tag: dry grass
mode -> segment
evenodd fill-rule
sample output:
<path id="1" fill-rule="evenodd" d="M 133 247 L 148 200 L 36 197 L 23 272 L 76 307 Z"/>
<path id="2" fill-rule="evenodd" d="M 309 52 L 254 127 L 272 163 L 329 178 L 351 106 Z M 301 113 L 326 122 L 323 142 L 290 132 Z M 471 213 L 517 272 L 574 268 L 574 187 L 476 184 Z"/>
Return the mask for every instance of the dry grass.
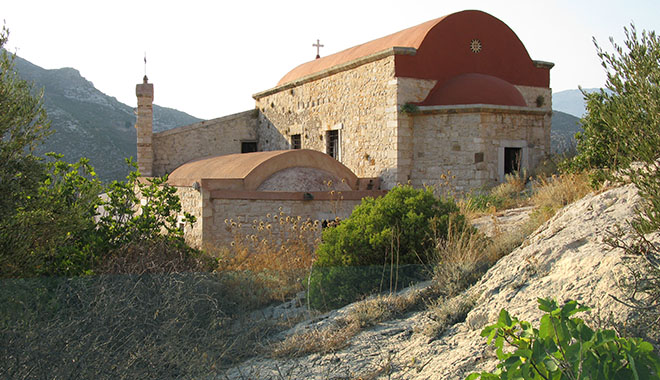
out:
<path id="1" fill-rule="evenodd" d="M 501 184 L 492 189 L 491 194 L 495 196 L 506 200 L 512 203 L 516 203 L 515 201 L 519 198 L 521 193 L 525 190 L 525 187 L 527 180 L 526 170 L 521 173 L 516 173 L 506 174 L 504 183 Z"/>
<path id="2" fill-rule="evenodd" d="M 505 177 L 505 182 L 498 185 L 488 191 L 480 190 L 471 192 L 459 199 L 457 203 L 462 214 L 471 219 L 489 214 L 493 214 L 497 211 L 512 208 L 526 206 L 529 202 L 529 195 L 526 189 L 527 178 L 526 177 L 526 172 L 520 173 L 507 174 Z"/>
<path id="3" fill-rule="evenodd" d="M 336 320 L 335 324 L 323 329 L 313 330 L 288 336 L 285 340 L 274 345 L 271 350 L 271 355 L 275 357 L 292 357 L 305 355 L 318 352 L 323 353 L 334 352 L 347 346 L 349 341 L 363 329 L 376 325 L 381 322 L 400 317 L 406 313 L 420 308 L 429 303 L 431 299 L 437 298 L 436 289 L 432 286 L 400 295 L 380 295 L 359 302 L 353 305 L 347 316 Z"/>
<path id="4" fill-rule="evenodd" d="M 559 209 L 580 199 L 593 190 L 587 173 L 579 173 L 577 174 L 568 174 L 554 175 L 548 178 L 540 178 L 535 181 L 531 203 L 536 207 L 531 219 L 536 219 L 536 223 L 539 225 L 551 218 Z"/>
<path id="5" fill-rule="evenodd" d="M 216 270 L 222 272 L 233 272 L 252 277 L 254 284 L 263 290 L 262 295 L 264 303 L 271 301 L 285 301 L 304 289 L 304 279 L 308 276 L 314 257 L 315 250 L 320 241 L 320 226 L 318 221 L 287 215 L 280 210 L 276 215 L 269 214 L 260 220 L 254 220 L 249 223 L 230 220 L 225 221 L 227 230 L 231 232 L 234 237 L 231 246 L 216 252 L 218 259 L 218 266 Z"/>
<path id="6" fill-rule="evenodd" d="M 307 332 L 290 335 L 285 340 L 274 345 L 271 351 L 271 356 L 279 358 L 286 357 L 288 358 L 302 356 L 313 353 L 325 353 L 338 351 L 348 345 L 348 341 L 360 331 L 360 327 L 357 323 L 348 321 L 344 319 L 339 319 L 336 325 L 322 329 L 312 330 Z"/>
<path id="7" fill-rule="evenodd" d="M 432 338 L 438 338 L 445 332 L 447 328 L 457 323 L 463 322 L 476 303 L 476 299 L 472 297 L 463 294 L 446 300 L 442 299 L 429 306 L 429 316 L 433 321 L 423 326 L 420 332 Z"/>

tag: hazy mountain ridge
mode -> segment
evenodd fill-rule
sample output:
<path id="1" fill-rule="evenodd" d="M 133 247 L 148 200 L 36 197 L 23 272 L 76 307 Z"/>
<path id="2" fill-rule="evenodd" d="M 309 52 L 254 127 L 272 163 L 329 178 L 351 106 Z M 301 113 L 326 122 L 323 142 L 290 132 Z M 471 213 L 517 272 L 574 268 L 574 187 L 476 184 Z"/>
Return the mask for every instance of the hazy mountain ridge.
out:
<path id="1" fill-rule="evenodd" d="M 52 151 L 63 154 L 66 160 L 72 162 L 82 157 L 88 157 L 102 180 L 123 179 L 131 169 L 123 162 L 126 157 L 136 157 L 136 132 L 134 127 L 136 118 L 133 107 L 126 105 L 96 89 L 92 83 L 81 76 L 78 70 L 71 68 L 66 68 L 47 70 L 16 56 L 15 67 L 23 79 L 34 82 L 37 88 L 44 88 L 44 105 L 52 122 L 51 128 L 55 131 L 38 150 L 38 154 Z M 199 119 L 180 111 L 154 105 L 154 131 L 160 131 L 201 121 Z"/>

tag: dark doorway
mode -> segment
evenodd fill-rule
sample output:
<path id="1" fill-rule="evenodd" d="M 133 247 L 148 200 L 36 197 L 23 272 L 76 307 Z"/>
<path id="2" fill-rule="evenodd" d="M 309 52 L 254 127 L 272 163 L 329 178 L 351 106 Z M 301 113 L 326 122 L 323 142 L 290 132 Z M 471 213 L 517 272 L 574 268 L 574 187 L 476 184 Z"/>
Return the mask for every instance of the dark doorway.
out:
<path id="1" fill-rule="evenodd" d="M 522 148 L 510 148 L 506 147 L 504 154 L 504 174 L 519 173 L 521 168 Z"/>
<path id="2" fill-rule="evenodd" d="M 257 142 L 256 142 L 244 141 L 246 142 L 241 142 L 241 153 L 247 153 L 256 152 L 257 150 Z"/>

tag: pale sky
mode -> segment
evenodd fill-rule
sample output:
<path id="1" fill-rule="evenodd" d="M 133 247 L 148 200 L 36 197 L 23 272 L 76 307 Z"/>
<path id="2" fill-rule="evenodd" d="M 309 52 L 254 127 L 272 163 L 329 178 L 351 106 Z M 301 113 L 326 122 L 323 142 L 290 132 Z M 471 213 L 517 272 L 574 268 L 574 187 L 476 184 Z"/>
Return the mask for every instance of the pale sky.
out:
<path id="1" fill-rule="evenodd" d="M 252 94 L 274 87 L 282 76 L 297 65 L 314 59 L 316 51 L 312 45 L 318 37 L 324 46 L 320 55 L 325 56 L 453 12 L 468 9 L 483 10 L 505 22 L 518 35 L 533 59 L 554 62 L 555 66 L 551 71 L 551 86 L 555 92 L 575 88 L 580 85 L 586 88 L 604 86 L 605 74 L 597 58 L 591 37 L 596 37 L 602 47 L 610 48 L 609 37 L 613 36 L 617 42 L 623 42 L 623 27 L 634 22 L 638 30 L 660 30 L 660 0 L 597 1 L 568 0 L 556 1 L 506 1 L 502 0 L 474 1 L 388 1 L 335 0 L 329 1 L 168 1 L 117 0 L 112 2 L 60 0 L 56 1 L 6 0 L 0 7 L 0 16 L 10 31 L 9 50 L 43 68 L 75 67 L 100 90 L 131 106 L 136 106 L 135 87 L 144 74 L 143 55 L 147 53 L 147 75 L 155 87 L 155 103 L 180 110 L 206 120 L 254 108 Z"/>

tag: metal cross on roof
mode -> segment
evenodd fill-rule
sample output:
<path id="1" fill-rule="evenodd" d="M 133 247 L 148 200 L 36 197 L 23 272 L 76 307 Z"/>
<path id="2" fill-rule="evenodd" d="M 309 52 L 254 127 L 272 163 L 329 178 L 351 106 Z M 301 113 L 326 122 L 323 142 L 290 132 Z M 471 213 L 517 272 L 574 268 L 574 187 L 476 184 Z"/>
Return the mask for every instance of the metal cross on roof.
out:
<path id="1" fill-rule="evenodd" d="M 324 47 L 324 45 L 320 44 L 320 40 L 318 38 L 316 44 L 313 44 L 312 46 L 317 48 L 317 52 L 316 59 L 319 59 L 320 57 L 320 47 Z"/>

